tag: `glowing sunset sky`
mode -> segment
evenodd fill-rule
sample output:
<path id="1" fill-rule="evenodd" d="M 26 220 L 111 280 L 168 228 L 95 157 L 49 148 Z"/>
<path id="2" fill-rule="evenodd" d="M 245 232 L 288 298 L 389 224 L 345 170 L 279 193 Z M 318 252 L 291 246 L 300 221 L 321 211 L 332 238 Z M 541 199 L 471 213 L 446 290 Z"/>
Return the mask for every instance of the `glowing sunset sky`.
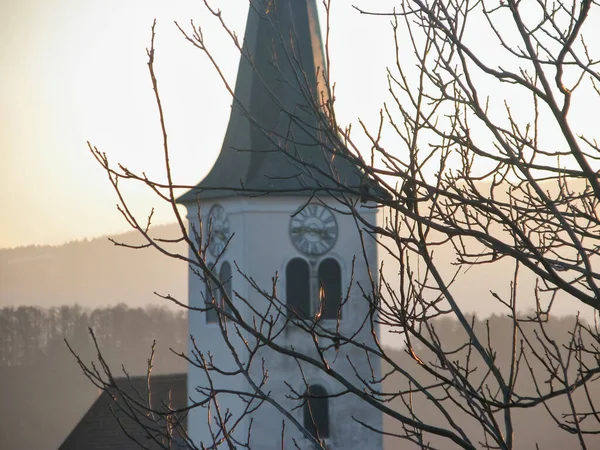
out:
<path id="1" fill-rule="evenodd" d="M 56 244 L 71 240 L 124 231 L 128 227 L 115 209 L 116 197 L 103 172 L 87 149 L 86 141 L 90 140 L 114 162 L 121 162 L 134 170 L 158 177 L 164 176 L 157 112 L 146 65 L 151 23 L 157 17 L 156 68 L 167 117 L 172 154 L 174 178 L 178 183 L 195 184 L 209 170 L 219 151 L 227 122 L 231 100 L 204 56 L 183 39 L 173 24 L 174 19 L 187 27 L 191 18 L 203 25 L 205 36 L 222 65 L 229 80 L 234 83 L 239 58 L 228 38 L 198 0 L 108 0 L 101 2 L 86 0 L 21 0 L 0 2 L 0 225 L 0 248 L 34 244 Z M 338 107 L 343 121 L 352 121 L 358 116 L 376 118 L 386 89 L 385 65 L 394 62 L 389 20 L 360 17 L 347 1 L 334 1 L 331 74 L 337 84 Z M 229 23 L 242 37 L 248 6 L 247 0 L 213 0 L 212 4 L 221 7 Z M 129 198 L 139 213 L 146 214 L 154 206 L 158 207 L 156 223 L 172 222 L 166 211 L 144 188 L 128 188 Z M 394 1 L 382 1 L 377 6 L 383 9 Z M 361 0 L 352 3 L 370 7 L 370 2 Z"/>
<path id="2" fill-rule="evenodd" d="M 104 173 L 86 148 L 88 139 L 115 163 L 120 162 L 138 173 L 144 171 L 151 177 L 164 177 L 162 146 L 157 110 L 148 74 L 146 53 L 153 19 L 157 18 L 156 69 L 169 132 L 173 174 L 175 183 L 194 185 L 207 173 L 219 152 L 229 115 L 231 100 L 205 55 L 185 41 L 173 23 L 174 19 L 189 29 L 189 19 L 203 26 L 204 36 L 230 82 L 234 84 L 239 57 L 230 40 L 199 0 L 20 0 L 12 2 L 0 0 L 0 193 L 0 248 L 34 244 L 58 244 L 70 240 L 126 231 L 128 226 L 116 210 L 116 197 Z M 383 101 L 389 100 L 385 67 L 395 65 L 390 18 L 361 16 L 351 5 L 391 12 L 396 0 L 332 0 L 331 79 L 336 83 L 337 114 L 341 124 L 355 123 L 353 137 L 367 152 L 370 146 L 358 131 L 357 116 L 375 127 Z M 594 135 L 597 125 L 596 96 L 588 85 L 574 95 L 571 123 L 576 125 L 576 131 Z M 468 30 L 469 44 L 494 67 L 506 63 L 502 51 L 494 51 L 490 41 L 495 39 L 482 21 L 472 17 Z M 146 188 L 126 186 L 128 198 L 135 211 L 144 216 L 156 206 L 155 224 L 174 221 L 166 206 L 156 201 Z M 225 20 L 242 38 L 248 9 L 248 0 L 211 0 L 211 5 L 222 8 Z M 488 87 L 482 79 L 484 92 L 499 104 L 491 113 L 507 116 L 495 82 Z M 552 147 L 563 141 L 554 122 L 541 136 Z M 511 101 L 513 113 L 532 111 L 524 96 L 515 95 Z M 589 18 L 585 32 L 587 39 L 600 40 L 600 27 L 593 27 L 599 18 Z M 415 63 L 401 55 L 404 70 L 414 70 Z M 400 43 L 400 52 L 412 52 L 407 38 Z M 319 0 L 322 27 L 325 15 Z M 403 146 L 392 146 L 393 151 L 403 151 Z"/>

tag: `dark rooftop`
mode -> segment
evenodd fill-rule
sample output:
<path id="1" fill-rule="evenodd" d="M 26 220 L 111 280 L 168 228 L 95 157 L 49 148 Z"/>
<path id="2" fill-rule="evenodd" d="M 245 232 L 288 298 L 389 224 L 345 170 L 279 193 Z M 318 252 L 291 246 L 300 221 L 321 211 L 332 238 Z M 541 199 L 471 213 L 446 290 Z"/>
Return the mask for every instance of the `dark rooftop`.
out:
<path id="1" fill-rule="evenodd" d="M 137 450 L 141 448 L 136 441 L 148 449 L 161 448 L 154 440 L 166 440 L 166 420 L 159 420 L 158 424 L 148 419 L 141 410 L 131 416 L 131 410 L 118 391 L 113 390 L 114 400 L 106 390 L 102 393 L 65 440 L 58 450 Z M 151 402 L 153 409 L 166 413 L 170 411 L 184 409 L 187 405 L 187 374 L 172 374 L 170 375 L 157 375 L 151 377 Z M 147 377 L 122 378 L 115 381 L 120 389 L 126 396 L 142 405 L 148 405 Z M 172 448 L 187 448 L 178 430 L 186 430 L 186 414 L 174 413 L 169 416 L 169 425 L 174 430 L 173 437 L 176 443 Z M 143 427 L 153 430 L 152 436 Z"/>

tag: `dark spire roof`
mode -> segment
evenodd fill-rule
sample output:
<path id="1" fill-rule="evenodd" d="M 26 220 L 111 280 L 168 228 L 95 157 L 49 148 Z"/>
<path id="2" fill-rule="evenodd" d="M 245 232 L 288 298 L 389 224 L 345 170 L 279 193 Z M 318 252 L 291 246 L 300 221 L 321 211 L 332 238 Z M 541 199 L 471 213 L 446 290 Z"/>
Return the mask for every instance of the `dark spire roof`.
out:
<path id="1" fill-rule="evenodd" d="M 235 89 L 235 97 L 227 130 L 219 157 L 210 172 L 197 186 L 178 199 L 179 203 L 194 202 L 197 195 L 202 199 L 238 195 L 239 190 L 246 189 L 249 194 L 274 191 L 278 194 L 308 193 L 319 187 L 331 187 L 335 185 L 326 175 L 333 175 L 345 185 L 360 186 L 359 170 L 339 155 L 332 159 L 331 142 L 326 143 L 322 131 L 323 125 L 318 118 L 321 113 L 313 110 L 315 102 L 309 102 L 307 98 L 319 99 L 320 104 L 329 97 L 324 82 L 325 60 L 315 0 L 251 0 L 240 64 Z"/>

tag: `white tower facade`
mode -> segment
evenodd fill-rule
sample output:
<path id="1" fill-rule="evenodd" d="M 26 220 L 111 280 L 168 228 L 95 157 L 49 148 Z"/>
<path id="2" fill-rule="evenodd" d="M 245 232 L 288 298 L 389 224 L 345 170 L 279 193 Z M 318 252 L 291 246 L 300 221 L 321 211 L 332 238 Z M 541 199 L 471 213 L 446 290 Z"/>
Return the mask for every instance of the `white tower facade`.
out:
<path id="1" fill-rule="evenodd" d="M 189 311 L 189 330 L 194 339 L 190 346 L 190 355 L 201 353 L 205 362 L 221 371 L 208 371 L 191 362 L 188 375 L 190 406 L 201 403 L 188 414 L 188 432 L 195 444 L 208 446 L 228 438 L 237 447 L 245 443 L 256 449 L 314 448 L 307 434 L 315 437 L 332 449 L 382 449 L 382 436 L 359 424 L 382 430 L 382 413 L 359 397 L 366 384 L 380 377 L 380 361 L 367 358 L 364 350 L 345 339 L 374 348 L 379 329 L 370 318 L 372 297 L 366 296 L 377 279 L 377 246 L 371 238 L 362 236 L 348 206 L 341 203 L 336 195 L 340 184 L 360 192 L 361 172 L 335 150 L 335 144 L 321 138 L 326 121 L 310 99 L 327 99 L 322 77 L 325 69 L 315 0 L 252 0 L 230 121 L 219 158 L 205 179 L 178 200 L 187 206 L 191 237 L 200 232 L 208 249 L 205 259 L 224 288 L 219 290 L 196 269 L 189 270 L 189 305 L 204 311 Z M 246 327 L 221 319 L 213 307 L 228 295 Z M 363 219 L 374 225 L 377 211 L 357 201 L 353 203 Z M 313 325 L 318 333 L 306 331 Z M 217 392 L 212 401 L 208 391 Z"/>

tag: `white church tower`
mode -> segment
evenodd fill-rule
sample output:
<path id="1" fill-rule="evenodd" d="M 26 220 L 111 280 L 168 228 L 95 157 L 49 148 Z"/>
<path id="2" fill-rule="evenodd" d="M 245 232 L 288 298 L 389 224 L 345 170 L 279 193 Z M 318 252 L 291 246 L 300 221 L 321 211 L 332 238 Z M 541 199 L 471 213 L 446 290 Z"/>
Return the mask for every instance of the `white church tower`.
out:
<path id="1" fill-rule="evenodd" d="M 270 332 L 275 345 L 326 362 L 348 382 L 363 392 L 364 382 L 380 376 L 379 360 L 368 361 L 363 350 L 335 337 L 346 336 L 372 347 L 379 328 L 368 320 L 370 305 L 358 285 L 368 290 L 377 272 L 377 247 L 369 237 L 361 240 L 355 219 L 336 197 L 337 183 L 360 190 L 361 172 L 340 155 L 333 157 L 333 143 L 323 141 L 323 113 L 310 105 L 306 98 L 327 100 L 323 78 L 325 67 L 322 40 L 317 15 L 316 0 L 251 0 L 231 115 L 221 152 L 210 173 L 193 189 L 177 200 L 187 207 L 191 238 L 197 229 L 209 243 L 207 259 L 244 320 L 266 334 L 270 324 L 261 322 L 260 315 L 275 323 Z M 220 321 L 217 311 L 210 309 L 211 301 L 219 303 L 221 296 L 190 269 L 189 306 L 207 310 L 189 312 L 189 331 L 195 341 L 190 346 L 190 356 L 198 350 L 217 367 L 232 374 L 211 373 L 210 383 L 205 371 L 190 363 L 188 375 L 188 394 L 192 402 L 206 401 L 209 383 L 217 392 L 218 409 L 212 400 L 192 410 L 188 417 L 188 432 L 195 444 L 209 446 L 226 438 L 218 422 L 225 422 L 231 433 L 226 436 L 238 448 L 250 438 L 250 448 L 261 450 L 288 448 L 314 448 L 310 440 L 298 430 L 298 423 L 332 449 L 382 449 L 382 436 L 359 424 L 382 430 L 382 414 L 355 394 L 345 393 L 348 387 L 308 363 L 265 347 L 252 354 L 257 338 L 245 329 L 238 332 L 230 321 Z M 363 218 L 375 224 L 376 211 L 352 198 Z M 314 322 L 316 316 L 321 336 L 317 341 L 301 327 Z M 268 401 L 253 400 L 247 412 L 249 397 L 234 392 L 254 393 L 257 387 Z M 237 371 L 251 359 L 250 379 Z M 221 334 L 224 326 L 238 361 Z M 295 398 L 310 393 L 310 402 Z M 324 349 L 320 356 L 316 346 Z"/>

